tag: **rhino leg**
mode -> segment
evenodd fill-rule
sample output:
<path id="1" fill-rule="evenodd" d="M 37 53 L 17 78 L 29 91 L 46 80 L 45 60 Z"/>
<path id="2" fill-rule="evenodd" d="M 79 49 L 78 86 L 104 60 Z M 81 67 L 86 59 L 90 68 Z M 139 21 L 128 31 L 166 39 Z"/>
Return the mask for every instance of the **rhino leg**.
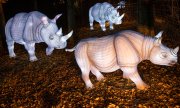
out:
<path id="1" fill-rule="evenodd" d="M 89 78 L 90 68 L 90 62 L 87 55 L 87 46 L 85 44 L 81 43 L 80 46 L 79 44 L 75 51 L 75 55 L 76 59 L 78 65 L 81 70 L 82 74 L 82 78 L 85 83 L 87 88 L 92 88 L 93 86 L 93 85 Z"/>
<path id="2" fill-rule="evenodd" d="M 8 47 L 9 56 L 12 57 L 16 57 L 15 53 L 14 52 L 14 41 L 12 37 L 11 29 L 13 18 L 11 18 L 11 20 L 10 18 L 6 24 L 5 29 L 6 38 L 6 42 Z"/>
<path id="3" fill-rule="evenodd" d="M 127 78 L 131 79 L 135 84 L 137 88 L 141 90 L 145 90 L 145 89 L 149 88 L 149 86 L 143 82 L 143 81 L 138 73 L 136 65 L 135 67 L 121 67 L 121 69 L 123 72 L 123 73 L 126 77 Z"/>
<path id="4" fill-rule="evenodd" d="M 90 22 L 90 30 L 94 30 L 93 23 L 94 22 Z"/>
<path id="5" fill-rule="evenodd" d="M 49 47 L 49 45 L 46 49 L 46 55 L 51 55 L 54 49 L 53 47 Z"/>
<path id="6" fill-rule="evenodd" d="M 90 30 L 94 30 L 93 25 L 94 19 L 91 14 L 92 8 L 90 8 L 89 13 L 89 18 Z"/>
<path id="7" fill-rule="evenodd" d="M 36 61 L 38 60 L 36 56 L 35 55 L 35 43 L 27 43 L 23 45 L 25 46 L 25 47 L 28 52 L 30 59 L 31 62 Z"/>
<path id="8" fill-rule="evenodd" d="M 110 24 L 110 30 L 113 30 L 114 29 L 113 24 L 114 23 L 109 22 Z"/>
<path id="9" fill-rule="evenodd" d="M 100 81 L 104 79 L 104 77 L 97 68 L 91 65 L 91 69 L 90 67 L 91 72 L 95 75 L 98 81 Z"/>
<path id="10" fill-rule="evenodd" d="M 105 25 L 105 21 L 101 21 L 100 24 L 102 30 L 105 31 L 106 31 Z"/>
<path id="11" fill-rule="evenodd" d="M 94 20 L 95 19 L 91 16 L 89 16 L 89 18 L 90 30 L 94 30 L 93 24 Z"/>
<path id="12" fill-rule="evenodd" d="M 8 48 L 9 56 L 12 57 L 16 57 L 16 54 L 14 52 L 14 41 L 12 39 L 11 41 L 7 41 Z"/>

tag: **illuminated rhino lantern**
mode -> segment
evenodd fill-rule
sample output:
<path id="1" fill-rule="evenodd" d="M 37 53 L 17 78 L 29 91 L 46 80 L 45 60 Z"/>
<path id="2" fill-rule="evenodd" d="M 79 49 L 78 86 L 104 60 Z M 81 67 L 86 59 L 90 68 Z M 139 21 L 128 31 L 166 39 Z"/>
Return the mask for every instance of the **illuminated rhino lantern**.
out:
<path id="1" fill-rule="evenodd" d="M 108 73 L 118 70 L 116 69 L 121 69 L 123 72 L 123 77 L 129 79 L 130 79 L 135 83 L 137 88 L 143 90 L 143 89 L 147 89 L 149 86 L 145 84 L 141 78 L 138 73 L 137 66 L 142 60 L 149 60 L 154 64 L 171 66 L 177 63 L 177 53 L 179 49 L 179 46 L 174 49 L 169 48 L 160 43 L 162 38 L 161 39 L 162 32 L 160 32 L 154 37 L 143 36 L 143 35 L 137 32 L 128 30 L 126 30 L 116 34 L 103 37 L 99 38 L 93 38 L 85 39 L 79 42 L 74 48 L 70 49 L 66 49 L 66 51 L 70 51 L 71 52 L 75 50 L 75 56 L 77 63 L 79 66 L 81 70 L 82 74 L 82 79 L 83 79 L 85 83 L 87 88 L 92 88 L 93 86 L 89 78 L 89 76 L 90 70 L 97 78 L 97 80 L 100 80 L 104 78 L 102 74 L 100 72 Z"/>
<path id="2" fill-rule="evenodd" d="M 110 4 L 106 2 L 102 3 L 97 3 L 89 9 L 89 17 L 90 29 L 93 30 L 94 28 L 93 29 L 93 24 L 94 20 L 100 24 L 102 30 L 104 31 L 106 30 L 105 26 L 105 22 L 108 21 L 110 24 L 110 29 L 113 29 L 113 24 L 117 24 L 117 25 L 122 23 L 122 19 L 124 16 L 124 15 L 123 13 L 120 17 L 118 10 L 116 10 L 120 7 L 118 5 L 117 8 L 115 8 Z"/>
<path id="3" fill-rule="evenodd" d="M 56 15 L 54 19 L 50 19 L 46 16 L 43 14 L 37 11 L 32 11 L 34 12 L 26 13 L 19 13 L 10 19 L 8 21 L 5 27 L 6 40 L 8 47 L 9 55 L 10 57 L 14 57 L 16 56 L 14 52 L 14 44 L 15 42 L 21 44 L 25 46 L 25 48 L 28 52 L 30 57 L 30 61 L 36 61 L 37 59 L 37 57 L 35 55 L 35 43 L 45 42 L 48 46 L 46 49 L 46 55 L 50 55 L 53 52 L 54 48 L 58 49 L 62 49 L 66 47 L 67 43 L 66 40 L 72 36 L 73 31 L 72 31 L 68 34 L 65 36 L 63 36 L 62 29 L 61 27 L 59 30 L 56 24 L 56 20 L 62 15 L 60 14 Z"/>

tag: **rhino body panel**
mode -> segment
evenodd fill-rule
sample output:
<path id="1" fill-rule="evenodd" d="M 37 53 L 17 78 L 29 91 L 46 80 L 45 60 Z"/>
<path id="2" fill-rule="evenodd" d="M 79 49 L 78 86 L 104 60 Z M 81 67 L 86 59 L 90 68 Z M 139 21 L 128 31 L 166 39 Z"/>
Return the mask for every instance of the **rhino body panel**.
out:
<path id="1" fill-rule="evenodd" d="M 90 28 L 91 30 L 95 29 L 93 27 L 93 22 L 95 21 L 99 23 L 101 27 L 101 28 L 104 32 L 106 30 L 105 25 L 105 24 L 107 20 L 110 24 L 110 29 L 113 29 L 113 24 L 120 24 L 122 23 L 122 19 L 124 16 L 124 15 L 123 13 L 120 17 L 118 11 L 117 12 L 118 7 L 117 9 L 115 8 L 110 4 L 106 2 L 103 3 L 97 3 L 89 9 L 89 18 Z"/>
<path id="2" fill-rule="evenodd" d="M 39 12 L 34 11 L 36 12 L 24 13 L 19 13 L 15 15 L 12 19 L 13 20 L 7 23 L 11 23 L 8 25 L 12 25 L 10 27 L 10 29 L 5 29 L 10 31 L 7 31 L 11 33 L 11 37 L 9 34 L 8 36 L 13 40 L 18 43 L 19 42 L 23 41 L 27 43 L 32 43 L 36 42 L 34 43 L 44 42 L 41 37 L 38 31 L 38 29 L 41 29 L 40 24 L 42 23 L 41 18 L 46 15 Z"/>
<path id="3" fill-rule="evenodd" d="M 14 52 L 14 43 L 24 44 L 22 45 L 24 45 L 26 50 L 27 50 L 30 57 L 30 61 L 36 61 L 37 59 L 37 57 L 35 55 L 35 43 L 45 42 L 48 46 L 48 48 L 46 48 L 46 55 L 50 55 L 53 52 L 54 48 L 58 49 L 62 49 L 66 47 L 67 43 L 66 40 L 72 35 L 72 31 L 67 35 L 66 36 L 62 36 L 62 29 L 58 29 L 57 25 L 56 24 L 56 20 L 62 15 L 60 14 L 56 15 L 54 19 L 50 19 L 45 15 L 37 11 L 32 11 L 34 12 L 24 13 L 19 13 L 15 15 L 15 16 L 8 20 L 5 27 L 6 40 L 8 47 L 9 55 L 10 57 L 14 57 L 16 56 Z"/>
<path id="4" fill-rule="evenodd" d="M 173 64 L 178 61 L 177 60 L 177 56 L 176 56 L 179 49 L 179 47 L 172 49 L 168 48 L 160 43 L 158 43 L 159 39 L 154 38 L 145 36 L 139 33 L 134 31 L 127 30 L 121 32 L 114 35 L 111 35 L 100 38 L 96 38 L 86 39 L 79 42 L 73 50 L 68 50 L 71 51 L 75 50 L 75 56 L 77 63 L 80 68 L 82 73 L 82 77 L 85 83 L 87 88 L 92 88 L 93 86 L 89 78 L 89 75 L 90 71 L 96 76 L 98 80 L 100 80 L 104 78 L 101 72 L 109 73 L 114 71 L 120 68 L 123 72 L 123 77 L 126 78 L 131 79 L 136 85 L 138 89 L 145 89 L 149 87 L 142 81 L 142 80 L 138 73 L 137 66 L 142 60 L 150 60 L 152 63 L 162 65 L 166 65 Z M 170 58 L 166 58 L 162 59 L 161 57 L 161 53 L 166 51 L 169 57 Z M 170 52 L 174 52 L 174 55 Z M 155 58 L 158 57 L 160 58 Z"/>

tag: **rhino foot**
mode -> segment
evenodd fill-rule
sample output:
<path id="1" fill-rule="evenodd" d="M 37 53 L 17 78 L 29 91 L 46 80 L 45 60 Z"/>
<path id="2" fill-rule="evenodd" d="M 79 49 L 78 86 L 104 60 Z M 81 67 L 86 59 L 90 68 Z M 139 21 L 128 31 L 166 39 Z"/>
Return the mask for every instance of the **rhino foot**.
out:
<path id="1" fill-rule="evenodd" d="M 111 28 L 110 26 L 110 30 L 113 30 L 114 29 L 113 25 Z"/>
<path id="2" fill-rule="evenodd" d="M 97 77 L 97 80 L 100 81 L 105 79 L 106 78 L 102 75 L 101 75 Z"/>
<path id="3" fill-rule="evenodd" d="M 47 48 L 46 49 L 46 54 L 47 56 L 51 55 L 54 49 L 54 48 L 49 47 Z"/>
<path id="4" fill-rule="evenodd" d="M 46 55 L 49 56 L 53 53 L 51 52 L 47 52 Z"/>
<path id="5" fill-rule="evenodd" d="M 102 28 L 102 31 L 106 31 L 106 28 Z"/>
<path id="6" fill-rule="evenodd" d="M 94 30 L 94 28 L 92 27 L 90 27 L 90 30 Z"/>
<path id="7" fill-rule="evenodd" d="M 15 55 L 17 54 L 13 53 L 8 56 L 11 58 L 15 58 L 17 56 Z"/>
<path id="8" fill-rule="evenodd" d="M 123 78 L 128 79 L 130 79 L 128 75 L 125 73 L 123 73 Z"/>
<path id="9" fill-rule="evenodd" d="M 91 81 L 84 82 L 86 83 L 86 88 L 88 89 L 93 88 L 93 85 Z"/>
<path id="10" fill-rule="evenodd" d="M 34 57 L 30 57 L 30 61 L 33 62 L 38 60 L 36 56 L 32 56 Z"/>
<path id="11" fill-rule="evenodd" d="M 142 90 L 146 90 L 151 86 L 148 86 L 148 85 L 144 83 L 145 84 L 137 85 L 137 89 Z"/>

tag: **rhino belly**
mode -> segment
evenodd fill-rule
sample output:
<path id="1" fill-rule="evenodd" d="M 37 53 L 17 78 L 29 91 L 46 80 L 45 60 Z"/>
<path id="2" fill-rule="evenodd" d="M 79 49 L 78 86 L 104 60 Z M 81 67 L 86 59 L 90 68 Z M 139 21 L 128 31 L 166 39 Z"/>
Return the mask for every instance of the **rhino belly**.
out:
<path id="1" fill-rule="evenodd" d="M 114 47 L 115 46 L 111 43 L 104 43 L 104 44 L 88 46 L 88 53 L 87 51 L 88 55 L 89 58 L 92 66 L 93 64 L 99 71 L 107 73 L 112 72 L 118 69 L 119 69 L 119 67 L 117 63 L 116 55 Z"/>

